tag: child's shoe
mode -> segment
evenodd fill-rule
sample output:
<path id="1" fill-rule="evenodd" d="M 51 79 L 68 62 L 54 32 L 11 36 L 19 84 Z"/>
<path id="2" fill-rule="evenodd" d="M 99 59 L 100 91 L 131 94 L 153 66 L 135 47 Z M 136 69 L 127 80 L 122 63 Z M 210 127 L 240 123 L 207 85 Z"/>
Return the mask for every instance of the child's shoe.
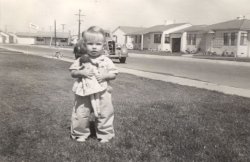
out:
<path id="1" fill-rule="evenodd" d="M 75 140 L 78 142 L 85 142 L 87 140 L 83 137 L 79 137 Z"/>
<path id="2" fill-rule="evenodd" d="M 100 142 L 102 143 L 106 143 L 110 141 L 106 139 L 105 139 L 101 139 Z"/>

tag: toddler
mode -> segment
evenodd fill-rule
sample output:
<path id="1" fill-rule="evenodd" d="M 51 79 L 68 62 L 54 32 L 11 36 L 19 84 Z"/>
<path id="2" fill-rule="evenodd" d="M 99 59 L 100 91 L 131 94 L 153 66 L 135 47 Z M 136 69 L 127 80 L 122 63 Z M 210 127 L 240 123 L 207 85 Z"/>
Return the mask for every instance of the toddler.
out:
<path id="1" fill-rule="evenodd" d="M 104 55 L 105 34 L 104 30 L 97 26 L 93 26 L 83 33 L 83 45 L 86 50 L 88 56 L 91 61 L 83 61 L 87 58 L 79 58 L 73 62 L 69 69 L 72 77 L 77 79 L 73 87 L 73 91 L 75 94 L 75 98 L 71 122 L 71 137 L 79 142 L 84 142 L 88 138 L 90 134 L 89 121 L 90 114 L 95 106 L 91 102 L 91 98 L 93 99 L 94 96 L 91 97 L 91 94 L 94 94 L 99 93 L 99 96 L 95 96 L 95 98 L 99 98 L 99 114 L 95 120 L 96 128 L 96 135 L 99 140 L 103 143 L 107 142 L 115 136 L 113 124 L 114 116 L 114 111 L 112 103 L 111 91 L 109 91 L 110 87 L 110 81 L 116 78 L 118 71 L 111 59 Z M 91 85 L 91 93 L 86 93 L 87 89 L 82 86 L 87 84 Z M 95 81 L 94 82 L 95 78 L 99 85 Z M 81 90 L 80 87 L 86 91 Z M 88 81 L 89 78 L 92 81 Z"/>

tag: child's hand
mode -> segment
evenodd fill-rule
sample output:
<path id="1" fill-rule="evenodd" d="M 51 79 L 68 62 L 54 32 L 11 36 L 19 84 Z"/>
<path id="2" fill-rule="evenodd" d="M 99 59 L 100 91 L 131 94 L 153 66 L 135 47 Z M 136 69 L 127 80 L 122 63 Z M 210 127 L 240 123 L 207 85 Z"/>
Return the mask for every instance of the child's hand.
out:
<path id="1" fill-rule="evenodd" d="M 106 75 L 105 74 L 101 74 L 99 73 L 95 75 L 96 78 L 99 83 L 106 80 L 106 76 L 105 78 Z"/>
<path id="2" fill-rule="evenodd" d="M 112 80 L 116 78 L 116 74 L 112 73 L 107 73 L 109 72 L 105 73 L 100 73 L 102 74 L 99 73 L 95 75 L 96 78 L 99 83 L 103 81 L 105 81 Z"/>

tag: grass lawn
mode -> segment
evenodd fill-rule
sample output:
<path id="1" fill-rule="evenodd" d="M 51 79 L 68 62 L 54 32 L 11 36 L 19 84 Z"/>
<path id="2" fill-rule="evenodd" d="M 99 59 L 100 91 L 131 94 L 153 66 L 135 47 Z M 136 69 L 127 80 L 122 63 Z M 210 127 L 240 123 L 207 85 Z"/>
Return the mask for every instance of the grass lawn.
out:
<path id="1" fill-rule="evenodd" d="M 187 162 L 191 161 L 228 162 L 232 161 L 243 162 L 250 161 L 250 99 L 241 97 L 226 95 L 220 93 L 183 86 L 143 78 L 126 74 L 119 74 L 117 78 L 113 83 L 113 101 L 115 109 L 115 125 L 116 137 L 110 143 L 102 144 L 93 138 L 84 143 L 77 143 L 69 138 L 69 132 L 70 120 L 73 103 L 73 96 L 71 89 L 73 81 L 68 71 L 69 63 L 34 56 L 22 55 L 13 55 L 0 54 L 0 97 L 0 162 L 22 161 L 27 162 L 53 162 L 72 161 L 129 162 L 150 161 L 155 162 L 166 161 L 175 162 L 180 161 Z"/>

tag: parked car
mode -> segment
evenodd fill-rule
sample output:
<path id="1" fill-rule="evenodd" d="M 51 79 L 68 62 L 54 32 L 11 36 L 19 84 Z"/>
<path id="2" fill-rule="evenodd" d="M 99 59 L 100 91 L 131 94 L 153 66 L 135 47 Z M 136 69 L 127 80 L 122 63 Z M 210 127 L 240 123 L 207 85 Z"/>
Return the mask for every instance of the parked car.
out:
<path id="1" fill-rule="evenodd" d="M 108 57 L 112 59 L 119 59 L 120 63 L 125 63 L 126 61 L 127 56 L 128 58 L 128 51 L 126 47 L 124 46 L 122 46 L 118 44 L 116 44 L 116 42 L 110 38 L 107 38 L 106 41 L 106 45 L 105 49 L 107 50 Z"/>

